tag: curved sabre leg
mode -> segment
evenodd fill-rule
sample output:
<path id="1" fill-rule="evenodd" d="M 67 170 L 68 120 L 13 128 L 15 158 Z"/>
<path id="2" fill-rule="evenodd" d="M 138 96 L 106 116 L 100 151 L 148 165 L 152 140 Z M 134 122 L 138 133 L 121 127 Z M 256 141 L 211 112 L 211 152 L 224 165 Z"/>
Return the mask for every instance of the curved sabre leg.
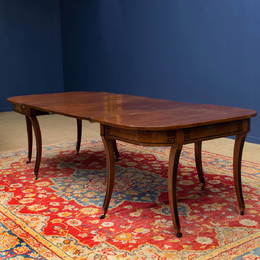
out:
<path id="1" fill-rule="evenodd" d="M 244 215 L 245 204 L 244 201 L 242 189 L 241 172 L 241 167 L 242 155 L 246 134 L 241 134 L 243 135 L 237 135 L 235 141 L 233 159 L 233 173 L 235 186 L 236 194 L 240 212 L 240 215 Z"/>
<path id="2" fill-rule="evenodd" d="M 105 218 L 109 205 L 111 198 L 113 190 L 115 175 L 115 166 L 114 168 L 115 160 L 115 153 L 114 148 L 113 141 L 105 138 L 106 137 L 102 137 L 103 142 L 104 144 L 106 156 L 107 166 L 108 173 L 107 177 L 106 188 L 106 193 L 103 205 L 103 215 L 99 218 L 103 219 Z"/>
<path id="3" fill-rule="evenodd" d="M 115 160 L 118 161 L 120 156 L 120 155 L 117 148 L 116 140 L 112 140 L 113 149 L 114 149 Z"/>
<path id="4" fill-rule="evenodd" d="M 205 181 L 203 172 L 202 163 L 202 141 L 197 141 L 199 142 L 195 142 L 195 157 L 197 173 L 199 178 L 199 180 L 201 184 L 201 188 L 204 189 L 205 185 Z"/>
<path id="5" fill-rule="evenodd" d="M 176 189 L 177 174 L 179 161 L 180 156 L 182 148 L 182 145 L 178 144 L 174 145 L 172 145 L 171 148 L 169 157 L 168 178 L 168 195 L 171 213 L 173 224 L 176 231 L 176 236 L 178 237 L 182 237 L 181 228 L 179 220 L 177 204 Z"/>
<path id="6" fill-rule="evenodd" d="M 41 161 L 42 153 L 42 141 L 41 132 L 38 120 L 36 116 L 31 116 L 30 118 L 34 131 L 36 143 L 36 159 L 34 171 L 36 181 L 38 178 L 39 170 Z"/>
<path id="7" fill-rule="evenodd" d="M 77 138 L 76 151 L 78 155 L 79 153 L 81 144 L 82 132 L 82 120 L 77 118 Z"/>
<path id="8" fill-rule="evenodd" d="M 26 120 L 27 131 L 28 143 L 28 159 L 26 163 L 30 163 L 31 162 L 32 154 L 33 139 L 32 132 L 32 124 L 30 118 L 27 116 L 25 116 Z"/>

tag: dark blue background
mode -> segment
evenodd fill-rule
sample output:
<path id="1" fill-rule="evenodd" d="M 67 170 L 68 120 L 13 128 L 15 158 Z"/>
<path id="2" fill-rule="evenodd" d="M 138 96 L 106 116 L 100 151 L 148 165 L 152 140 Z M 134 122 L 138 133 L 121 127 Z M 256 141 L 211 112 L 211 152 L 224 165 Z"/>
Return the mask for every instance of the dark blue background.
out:
<path id="1" fill-rule="evenodd" d="M 9 96 L 35 93 L 56 92 L 64 90 L 63 79 L 62 54 L 61 47 L 60 10 L 60 1 L 56 0 L 0 0 L 0 93 L 0 112 L 12 108 L 4 99 Z"/>
<path id="2" fill-rule="evenodd" d="M 23 83 L 29 82 L 27 89 L 27 93 L 58 91 L 62 89 L 61 66 L 63 65 L 64 90 L 69 91 L 73 90 L 106 91 L 125 93 L 199 103 L 209 103 L 242 107 L 260 110 L 260 14 L 260 0 L 220 0 L 216 1 L 200 0 L 68 0 L 60 1 L 61 10 L 58 6 L 58 1 L 53 1 L 21 1 L 28 3 L 27 9 L 29 13 L 26 19 L 34 23 L 29 26 L 20 18 L 21 14 L 17 14 L 17 24 L 30 39 L 29 44 L 36 43 L 41 51 L 36 53 L 30 48 L 24 52 L 17 43 L 20 38 L 18 31 L 13 29 L 12 24 L 7 24 L 13 35 L 12 47 L 17 51 L 9 50 L 12 55 L 19 56 L 22 52 L 24 60 L 11 70 L 16 79 L 9 81 L 4 77 L 11 77 L 7 70 L 0 83 L 13 90 L 12 95 L 17 95 L 21 93 L 21 88 L 17 88 L 17 75 L 23 79 Z M 252 130 L 249 135 L 248 141 L 260 143 L 260 117 L 252 119 Z M 5 19 L 0 19 L 0 34 L 2 31 L 2 22 L 7 23 L 13 16 L 11 9 L 23 9 L 24 4 L 13 4 L 9 11 L 2 11 Z M 8 61 L 6 56 L 0 62 L 0 73 Z M 60 46 L 59 18 L 61 18 L 62 48 Z M 4 1 L 0 0 L 0 3 L 14 2 L 19 3 L 20 1 Z M 33 15 L 29 12 L 33 7 L 36 11 Z M 28 66 L 29 59 L 33 59 L 32 66 Z M 46 55 L 44 47 L 48 49 L 50 55 Z M 0 50 L 4 50 L 1 41 Z M 63 62 L 60 54 L 63 50 Z M 34 30 L 40 26 L 40 31 Z M 45 67 L 49 63 L 52 67 Z M 24 78 L 24 66 L 26 70 Z M 37 82 L 41 85 L 32 84 Z M 33 75 L 28 76 L 27 72 Z"/>

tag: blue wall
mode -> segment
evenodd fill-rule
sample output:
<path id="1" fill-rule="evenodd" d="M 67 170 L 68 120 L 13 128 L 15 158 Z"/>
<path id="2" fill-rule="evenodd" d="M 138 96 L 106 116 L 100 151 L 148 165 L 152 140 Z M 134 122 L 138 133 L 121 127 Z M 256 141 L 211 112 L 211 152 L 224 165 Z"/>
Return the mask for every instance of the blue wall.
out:
<path id="1" fill-rule="evenodd" d="M 9 110 L 11 106 L 4 100 L 8 96 L 36 93 L 56 92 L 64 90 L 63 81 L 63 75 L 61 43 L 60 0 L 0 0 L 0 111 Z"/>
<path id="2" fill-rule="evenodd" d="M 247 107 L 260 111 L 260 14 L 260 0 L 195 0 L 74 0 L 0 0 L 0 110 L 5 110 L 9 108 L 4 100 L 5 97 L 22 94 L 78 90 L 107 91 L 140 95 L 200 103 L 208 103 Z M 253 119 L 252 130 L 248 140 L 260 143 L 260 117 Z"/>
<path id="3" fill-rule="evenodd" d="M 260 27 L 260 0 L 195 0 L 105 0 L 64 0 L 62 9 L 63 25 L 64 66 L 65 90 L 92 90 L 125 93 L 200 103 L 208 103 L 246 107 L 260 111 Z M 260 143 L 260 117 L 253 119 L 252 130 L 247 140 Z"/>

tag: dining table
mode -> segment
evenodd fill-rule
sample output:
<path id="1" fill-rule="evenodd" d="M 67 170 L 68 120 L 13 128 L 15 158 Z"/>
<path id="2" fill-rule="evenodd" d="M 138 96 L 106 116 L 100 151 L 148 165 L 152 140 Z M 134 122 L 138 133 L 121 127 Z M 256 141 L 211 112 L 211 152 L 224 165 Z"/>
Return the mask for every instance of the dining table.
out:
<path id="1" fill-rule="evenodd" d="M 181 227 L 179 217 L 176 191 L 179 160 L 183 145 L 194 143 L 196 167 L 199 181 L 202 188 L 206 185 L 202 165 L 202 142 L 208 140 L 224 137 L 235 136 L 233 155 L 233 174 L 235 190 L 240 214 L 244 214 L 245 206 L 242 189 L 241 174 L 241 165 L 243 148 L 246 136 L 250 129 L 250 119 L 256 115 L 256 111 L 249 109 L 209 104 L 197 104 L 139 96 L 101 92 L 78 91 L 59 93 L 28 95 L 11 97 L 6 99 L 13 104 L 13 110 L 24 115 L 26 120 L 28 139 L 28 162 L 31 162 L 32 152 L 32 135 L 34 131 L 36 143 L 36 160 L 34 170 L 35 178 L 38 179 L 42 154 L 42 141 L 40 125 L 37 118 L 42 115 L 57 114 L 75 118 L 77 123 L 77 142 L 76 149 L 79 153 L 83 120 L 100 123 L 100 133 L 104 146 L 108 172 L 106 186 L 106 192 L 103 205 L 103 213 L 101 219 L 105 218 L 111 200 L 115 178 L 115 162 L 121 158 L 115 142 L 119 140 L 128 143 L 144 146 L 170 146 L 167 182 L 169 203 L 173 225 L 177 238 L 182 236 Z"/>

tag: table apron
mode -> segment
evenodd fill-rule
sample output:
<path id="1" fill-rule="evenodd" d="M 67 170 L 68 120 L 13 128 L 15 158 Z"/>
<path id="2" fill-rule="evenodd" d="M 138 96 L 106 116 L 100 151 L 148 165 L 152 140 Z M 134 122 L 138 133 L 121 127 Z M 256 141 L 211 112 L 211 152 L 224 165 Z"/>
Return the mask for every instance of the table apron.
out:
<path id="1" fill-rule="evenodd" d="M 23 104 L 15 104 L 14 103 L 13 108 L 14 111 L 29 117 L 31 116 L 48 115 L 53 113 L 48 112 L 35 109 L 29 107 Z"/>
<path id="2" fill-rule="evenodd" d="M 157 131 L 155 130 L 140 130 L 124 129 L 105 125 L 101 125 L 101 135 L 109 139 L 119 140 L 134 144 L 148 146 L 170 146 L 177 143 L 177 139 L 180 134 L 183 135 L 183 144 L 193 143 L 197 141 L 201 141 L 230 136 L 246 133 L 249 131 L 250 125 L 250 119 L 243 119 L 234 121 L 209 125 L 194 127 L 182 129 Z"/>

